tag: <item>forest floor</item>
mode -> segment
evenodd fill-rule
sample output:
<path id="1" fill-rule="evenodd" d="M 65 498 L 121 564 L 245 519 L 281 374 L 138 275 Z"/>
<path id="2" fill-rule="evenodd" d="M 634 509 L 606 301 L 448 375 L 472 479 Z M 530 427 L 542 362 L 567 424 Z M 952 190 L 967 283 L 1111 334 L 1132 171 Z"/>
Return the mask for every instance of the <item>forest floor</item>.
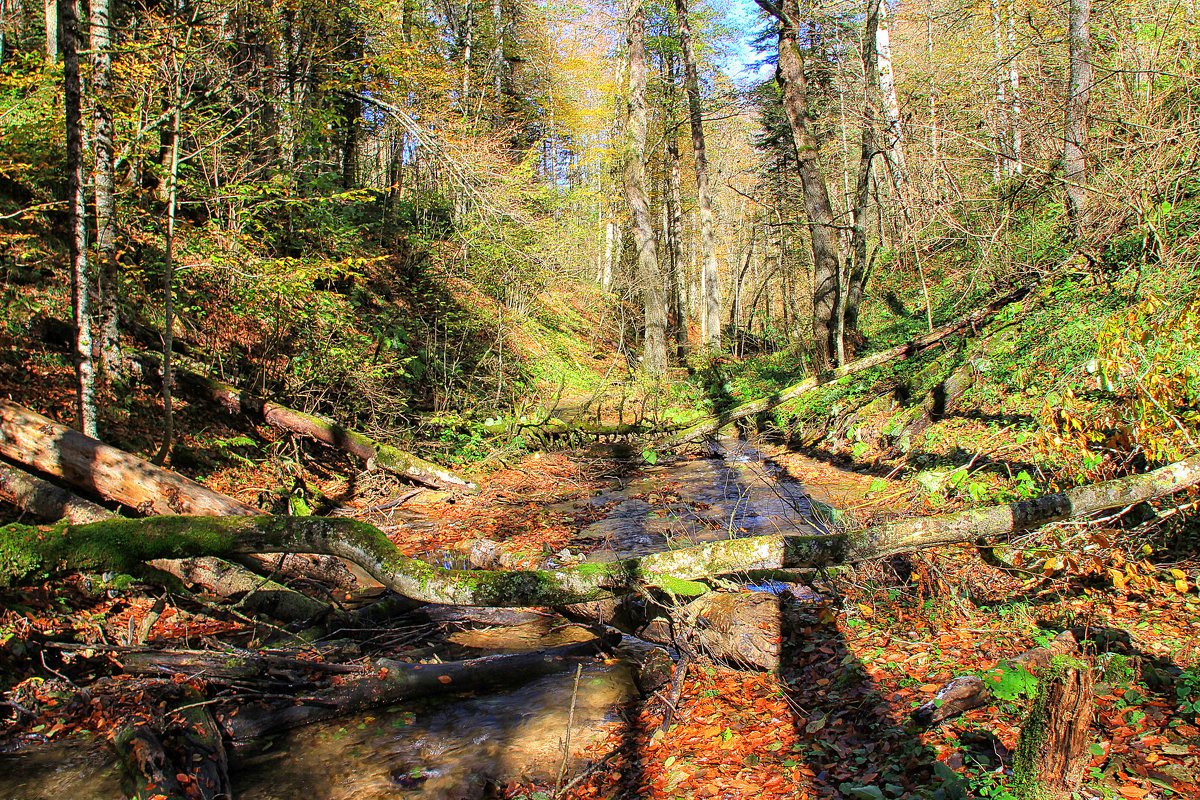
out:
<path id="1" fill-rule="evenodd" d="M 829 582 L 819 600 L 793 598 L 797 622 L 786 635 L 784 666 L 778 674 L 741 671 L 722 664 L 700 663 L 691 670 L 670 728 L 660 731 L 666 703 L 660 694 L 623 706 L 563 797 L 1004 797 L 1016 739 L 1030 699 L 1013 695 L 929 732 L 912 729 L 907 716 L 954 675 L 984 673 L 1065 628 L 1080 625 L 1126 631 L 1130 638 L 1111 653 L 1097 653 L 1097 696 L 1084 797 L 1186 798 L 1200 794 L 1200 569 L 1184 514 L 1162 520 L 1144 508 L 1089 525 L 1066 524 L 1022 542 L 1010 552 L 1020 569 L 1007 573 L 984 565 L 971 547 L 953 547 L 909 558 L 901 565 L 864 565 Z M 562 505 L 638 475 L 637 447 L 616 475 L 611 462 L 581 450 L 532 453 L 500 444 L 470 467 L 482 490 L 471 496 L 424 490 L 399 510 L 378 508 L 409 488 L 341 454 L 202 404 L 179 403 L 173 468 L 219 491 L 277 513 L 298 493 L 315 513 L 345 513 L 374 522 L 408 555 L 444 554 L 472 539 L 495 539 L 530 562 L 561 549 L 599 510 L 563 510 Z M 903 408 L 870 408 L 871 389 L 836 386 L 771 458 L 824 501 L 849 512 L 862 524 L 901 515 L 936 513 L 1103 477 L 1129 466 L 1106 461 L 1083 469 L 1062 460 L 1035 434 L 1049 380 L 990 398 L 996 381 L 934 424 L 904 453 L 875 440 Z M 56 639 L 104 645 L 142 639 L 155 646 L 193 646 L 215 636 L 248 637 L 246 621 L 171 602 L 142 630 L 162 591 L 140 583 L 97 587 L 94 577 L 77 576 L 0 595 L 0 677 L 8 710 L 0 738 L 8 747 L 88 732 L 107 736 L 125 711 L 146 701 L 139 679 L 119 675 L 100 653 L 67 663 L 42 644 Z M 645 391 L 624 385 L 630 368 L 611 342 L 584 341 L 584 326 L 576 324 L 571 346 L 526 342 L 521 349 L 577 366 L 570 384 L 543 374 L 527 408 L 534 417 L 590 400 L 597 385 L 608 393 L 600 413 L 605 422 L 648 411 Z M 11 325 L 0 331 L 0 393 L 57 419 L 70 419 L 70 370 L 62 349 L 14 333 Z M 148 385 L 136 385 L 103 406 L 107 437 L 135 452 L 152 452 L 159 436 L 160 400 Z M 515 781 L 502 788 L 507 797 L 546 798 L 554 786 Z M 73 685 L 102 677 L 105 689 L 83 694 Z M 677 404 L 703 395 L 692 385 L 670 399 Z M 670 496 L 650 493 L 645 502 L 666 507 Z M 1042 377 L 1043 364 L 1019 368 Z"/>

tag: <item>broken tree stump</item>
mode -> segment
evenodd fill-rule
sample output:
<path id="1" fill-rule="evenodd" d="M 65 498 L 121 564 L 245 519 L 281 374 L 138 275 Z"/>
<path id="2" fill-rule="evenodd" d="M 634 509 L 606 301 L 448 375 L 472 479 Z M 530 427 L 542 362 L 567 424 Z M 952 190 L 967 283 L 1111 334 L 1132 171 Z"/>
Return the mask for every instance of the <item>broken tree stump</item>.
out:
<path id="1" fill-rule="evenodd" d="M 1094 696 L 1093 677 L 1089 664 L 1070 658 L 1056 665 L 1041 677 L 1032 709 L 1022 727 L 1014 757 L 1014 776 L 1020 797 L 1059 797 L 1079 787 L 1087 761 L 1085 756 L 1093 714 Z"/>

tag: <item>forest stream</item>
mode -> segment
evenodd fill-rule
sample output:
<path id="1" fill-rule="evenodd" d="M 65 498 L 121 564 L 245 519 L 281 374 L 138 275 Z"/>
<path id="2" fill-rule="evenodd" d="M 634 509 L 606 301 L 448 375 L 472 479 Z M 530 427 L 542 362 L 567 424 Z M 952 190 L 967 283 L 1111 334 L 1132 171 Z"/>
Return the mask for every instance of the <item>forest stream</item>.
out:
<path id="1" fill-rule="evenodd" d="M 316 798 L 471 798 L 488 796 L 489 787 L 515 780 L 569 781 L 583 764 L 582 753 L 621 721 L 621 704 L 638 697 L 628 661 L 619 657 L 647 646 L 627 637 L 614 658 L 599 659 L 506 691 L 397 705 L 284 734 L 230 766 L 236 796 L 245 800 L 312 800 Z M 708 457 L 637 467 L 638 457 L 627 448 L 602 446 L 619 476 L 600 492 L 562 504 L 576 509 L 586 504 L 605 509 L 604 517 L 579 527 L 570 549 L 585 550 L 591 560 L 606 560 L 723 538 L 773 533 L 799 526 L 823 527 L 808 491 L 755 446 L 733 439 L 711 444 Z M 118 768 L 105 743 L 76 741 L 0 756 L 0 796 L 6 800 L 31 800 L 120 796 Z M 504 612 L 520 624 L 497 627 L 479 623 L 488 613 L 459 610 L 459 616 L 476 622 L 455 632 L 438 646 L 435 656 L 454 659 L 465 648 L 482 653 L 539 650 L 587 637 L 587 632 L 558 618 L 524 612 Z M 415 512 L 406 512 L 404 525 L 419 528 L 430 523 Z M 597 447 L 585 455 L 597 457 Z"/>

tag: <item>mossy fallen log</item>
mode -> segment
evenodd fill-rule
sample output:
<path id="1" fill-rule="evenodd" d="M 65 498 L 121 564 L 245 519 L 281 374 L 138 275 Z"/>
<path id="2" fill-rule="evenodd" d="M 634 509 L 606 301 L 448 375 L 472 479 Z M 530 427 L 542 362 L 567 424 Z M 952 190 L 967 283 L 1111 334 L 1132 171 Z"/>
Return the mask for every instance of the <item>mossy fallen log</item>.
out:
<path id="1" fill-rule="evenodd" d="M 781 534 L 719 541 L 622 560 L 525 571 L 449 569 L 404 556 L 376 527 L 346 518 L 305 517 L 157 517 L 141 520 L 108 520 L 82 525 L 63 523 L 41 526 L 11 524 L 0 528 L 0 586 L 76 569 L 127 571 L 133 564 L 157 558 L 183 558 L 207 555 L 227 557 L 241 553 L 322 553 L 353 561 L 388 588 L 412 599 L 443 604 L 497 606 L 559 606 L 602 599 L 648 586 L 678 594 L 703 594 L 702 578 L 766 569 L 832 566 L 936 546 L 1001 537 L 1045 524 L 1151 499 L 1200 483 L 1199 456 L 1145 474 L 1133 475 L 1024 501 L 825 534 Z"/>
<path id="2" fill-rule="evenodd" d="M 290 589 L 272 580 L 264 578 L 237 564 L 232 564 L 213 557 L 203 556 L 189 559 L 156 559 L 146 562 L 152 568 L 173 576 L 187 584 L 199 586 L 217 597 L 237 599 L 241 611 L 251 614 L 264 614 L 278 621 L 290 623 L 316 619 L 332 611 L 329 605 Z M 43 479 L 7 465 L 0 465 L 0 498 L 30 513 L 49 521 L 60 520 L 79 524 L 118 518 L 116 514 Z M 262 562 L 250 562 L 252 567 L 265 568 Z"/>
<path id="3" fill-rule="evenodd" d="M 665 443 L 670 446 L 679 445 L 713 435 L 722 428 L 738 420 L 770 410 L 784 403 L 798 398 L 820 387 L 848 376 L 866 371 L 898 359 L 911 357 L 957 334 L 974 328 L 1006 306 L 1023 299 L 1032 290 L 1032 286 L 1025 286 L 1011 292 L 953 322 L 896 347 L 863 358 L 804 380 L 767 397 L 744 403 L 734 408 L 691 424 L 680 432 L 668 438 Z"/>
<path id="4" fill-rule="evenodd" d="M 228 384 L 180 369 L 176 374 L 181 388 L 194 396 L 198 395 L 215 402 L 235 413 L 241 413 L 281 429 L 314 439 L 332 447 L 362 458 L 384 470 L 428 486 L 450 490 L 475 491 L 478 487 L 448 469 L 316 415 L 295 410 L 274 402 L 255 397 Z"/>
<path id="5" fill-rule="evenodd" d="M 78 432 L 14 403 L 0 399 L 0 454 L 132 509 L 140 514 L 214 516 L 259 515 L 260 510 L 129 453 Z M 250 554 L 242 554 L 236 559 L 251 570 L 332 579 L 340 586 L 350 588 L 358 585 L 344 565 L 331 559 L 306 556 L 288 558 L 285 563 L 266 563 Z"/>

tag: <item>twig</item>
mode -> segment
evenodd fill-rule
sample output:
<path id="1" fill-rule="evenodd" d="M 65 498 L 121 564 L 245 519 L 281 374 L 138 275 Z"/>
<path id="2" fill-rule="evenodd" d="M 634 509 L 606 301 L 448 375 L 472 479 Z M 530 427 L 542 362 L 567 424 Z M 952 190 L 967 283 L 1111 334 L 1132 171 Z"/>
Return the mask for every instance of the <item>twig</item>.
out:
<path id="1" fill-rule="evenodd" d="M 556 780 L 554 797 L 558 797 L 566 771 L 570 752 L 570 743 L 574 717 L 576 707 L 582 664 L 578 664 L 576 671 L 567 725 L 563 746 L 563 754 Z"/>

